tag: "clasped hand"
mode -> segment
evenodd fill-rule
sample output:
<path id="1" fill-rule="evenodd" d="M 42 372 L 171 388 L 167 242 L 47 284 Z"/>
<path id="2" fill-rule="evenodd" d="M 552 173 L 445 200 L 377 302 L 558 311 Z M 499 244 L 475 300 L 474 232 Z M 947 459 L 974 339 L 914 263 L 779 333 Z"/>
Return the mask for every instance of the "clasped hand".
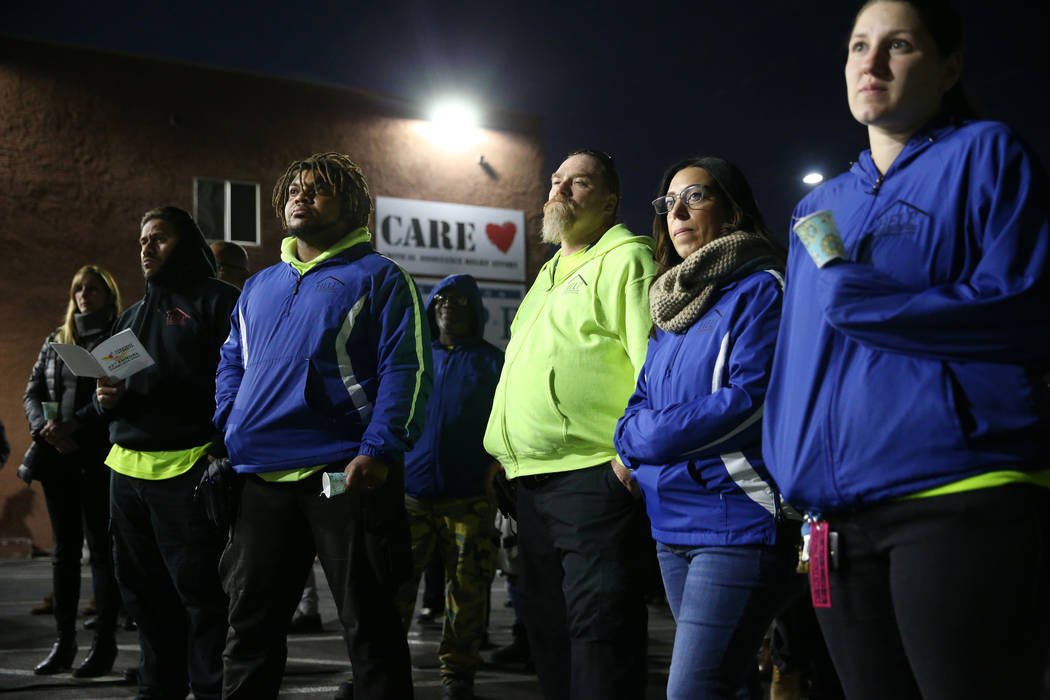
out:
<path id="1" fill-rule="evenodd" d="M 374 491 L 385 483 L 389 473 L 389 467 L 384 461 L 367 455 L 358 455 L 351 460 L 343 471 L 346 477 L 346 490 L 350 492 L 361 490 L 368 492 Z"/>

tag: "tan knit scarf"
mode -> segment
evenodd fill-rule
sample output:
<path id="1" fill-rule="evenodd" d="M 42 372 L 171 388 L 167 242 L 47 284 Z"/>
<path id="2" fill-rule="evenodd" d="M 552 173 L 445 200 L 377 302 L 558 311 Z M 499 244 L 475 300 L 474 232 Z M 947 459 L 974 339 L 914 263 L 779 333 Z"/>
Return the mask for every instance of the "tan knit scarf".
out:
<path id="1" fill-rule="evenodd" d="M 668 332 L 682 334 L 711 307 L 718 298 L 717 292 L 739 268 L 756 258 L 776 255 L 776 249 L 762 236 L 755 233 L 738 231 L 715 239 L 689 255 L 685 260 L 660 276 L 650 288 L 649 297 L 652 320 L 658 327 Z"/>

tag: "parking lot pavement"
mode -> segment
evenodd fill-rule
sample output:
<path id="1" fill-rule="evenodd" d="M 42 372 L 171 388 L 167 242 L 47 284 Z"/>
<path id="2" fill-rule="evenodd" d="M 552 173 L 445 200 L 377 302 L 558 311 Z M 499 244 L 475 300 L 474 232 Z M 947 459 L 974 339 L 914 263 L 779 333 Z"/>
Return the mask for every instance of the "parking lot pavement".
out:
<path id="1" fill-rule="evenodd" d="M 68 673 L 51 676 L 34 676 L 31 668 L 46 656 L 55 638 L 54 619 L 49 615 L 30 615 L 30 609 L 40 603 L 50 589 L 51 565 L 47 557 L 26 561 L 0 560 L 0 691 L 13 700 L 130 700 L 137 690 L 123 681 L 123 670 L 137 665 L 139 653 L 137 632 L 120 630 L 117 637 L 119 653 L 113 674 L 96 679 L 75 679 Z M 350 678 L 345 646 L 337 622 L 335 608 L 319 565 L 315 565 L 320 595 L 320 610 L 324 624 L 324 634 L 289 636 L 288 662 L 280 695 L 281 699 L 332 698 L 340 683 Z M 421 627 L 415 623 L 409 635 L 417 700 L 436 700 L 442 695 L 436 650 L 441 630 L 435 626 Z M 673 622 L 666 607 L 649 606 L 649 675 L 646 700 L 663 698 L 673 635 Z M 475 679 L 475 693 L 480 700 L 528 700 L 542 698 L 535 676 L 519 668 L 484 668 Z M 504 605 L 507 599 L 502 577 L 493 583 L 489 632 L 492 645 L 501 646 L 511 641 L 512 610 Z M 92 633 L 80 628 L 78 664 L 90 647 Z M 91 581 L 87 566 L 83 567 L 81 608 L 90 599 Z"/>

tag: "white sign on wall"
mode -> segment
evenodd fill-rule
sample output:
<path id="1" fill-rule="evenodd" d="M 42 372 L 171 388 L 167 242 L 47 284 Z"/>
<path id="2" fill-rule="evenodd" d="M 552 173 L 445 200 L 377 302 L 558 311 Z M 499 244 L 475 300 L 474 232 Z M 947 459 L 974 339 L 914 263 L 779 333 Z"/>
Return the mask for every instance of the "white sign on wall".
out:
<path id="1" fill-rule="evenodd" d="M 523 211 L 478 206 L 376 196 L 374 242 L 377 250 L 396 261 L 413 275 L 423 275 L 441 278 L 451 274 L 469 274 L 480 280 L 524 281 L 526 277 L 525 254 L 525 223 Z"/>

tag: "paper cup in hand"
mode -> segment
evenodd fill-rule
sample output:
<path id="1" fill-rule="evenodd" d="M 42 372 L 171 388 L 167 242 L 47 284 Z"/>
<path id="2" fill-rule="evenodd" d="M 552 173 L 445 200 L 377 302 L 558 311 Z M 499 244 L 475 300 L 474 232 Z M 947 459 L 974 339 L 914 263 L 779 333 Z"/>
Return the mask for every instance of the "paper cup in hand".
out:
<path id="1" fill-rule="evenodd" d="M 44 417 L 46 421 L 55 422 L 59 421 L 59 403 L 55 401 L 43 401 L 41 403 Z"/>
<path id="2" fill-rule="evenodd" d="M 325 472 L 322 476 L 322 494 L 328 498 L 338 495 L 344 492 L 346 488 L 346 476 L 344 472 Z"/>
<path id="3" fill-rule="evenodd" d="M 821 210 L 803 218 L 794 225 L 793 229 L 818 267 L 822 267 L 832 260 L 837 259 L 847 260 L 846 253 L 831 210 Z"/>

